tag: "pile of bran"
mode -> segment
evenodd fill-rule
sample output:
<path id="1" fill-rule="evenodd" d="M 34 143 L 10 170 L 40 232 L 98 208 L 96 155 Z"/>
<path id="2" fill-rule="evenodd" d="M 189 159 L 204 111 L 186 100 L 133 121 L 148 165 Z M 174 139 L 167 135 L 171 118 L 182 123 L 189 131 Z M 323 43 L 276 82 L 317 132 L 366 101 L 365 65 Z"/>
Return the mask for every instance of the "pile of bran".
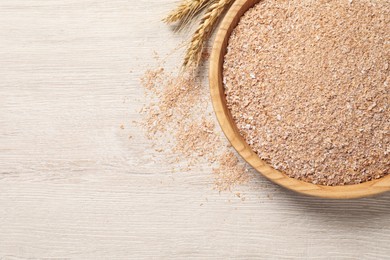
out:
<path id="1" fill-rule="evenodd" d="M 390 164 L 390 113 L 389 109 L 390 93 L 390 75 L 389 71 L 390 55 L 390 0 L 325 0 L 313 1 L 285 0 L 277 1 L 265 0 L 246 12 L 233 32 L 230 38 L 224 64 L 224 82 L 228 106 L 241 134 L 256 153 L 275 168 L 292 177 L 316 184 L 329 185 L 340 185 L 355 184 L 379 178 L 389 174 Z"/>

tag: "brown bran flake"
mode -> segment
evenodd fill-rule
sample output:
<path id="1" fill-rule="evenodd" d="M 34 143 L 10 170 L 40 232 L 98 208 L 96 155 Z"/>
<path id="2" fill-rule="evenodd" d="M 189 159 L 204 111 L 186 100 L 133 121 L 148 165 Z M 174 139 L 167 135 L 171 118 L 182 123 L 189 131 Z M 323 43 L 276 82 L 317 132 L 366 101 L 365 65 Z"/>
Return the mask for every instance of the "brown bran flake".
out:
<path id="1" fill-rule="evenodd" d="M 218 148 L 216 147 L 222 145 L 217 135 L 214 133 L 215 127 L 214 123 L 204 118 L 200 120 L 186 124 L 180 124 L 178 130 L 176 134 L 176 145 L 174 151 L 179 152 L 189 159 L 195 155 L 199 157 L 206 156 L 209 162 L 215 162 L 214 154 Z"/>
<path id="2" fill-rule="evenodd" d="M 161 67 L 156 69 L 146 71 L 141 80 L 141 84 L 144 88 L 148 101 L 146 105 L 140 111 L 143 116 L 142 126 L 144 127 L 146 135 L 151 141 L 157 152 L 165 152 L 170 155 L 174 154 L 178 155 L 173 159 L 172 163 L 176 165 L 184 164 L 184 167 L 180 168 L 181 171 L 190 170 L 192 166 L 205 163 L 212 165 L 215 178 L 215 188 L 220 191 L 225 190 L 229 190 L 236 185 L 246 183 L 249 179 L 248 171 L 244 163 L 238 159 L 234 153 L 228 151 L 229 149 L 220 136 L 215 133 L 216 129 L 214 122 L 210 117 L 206 110 L 208 101 L 208 97 L 207 93 L 202 93 L 203 89 L 195 71 L 187 71 L 176 75 L 167 72 Z"/>
<path id="3" fill-rule="evenodd" d="M 237 157 L 234 153 L 230 151 L 226 151 L 220 156 L 219 161 L 219 167 L 214 169 L 213 172 L 216 178 L 215 185 L 218 190 L 228 190 L 232 187 L 236 185 L 245 183 L 249 180 L 248 169 L 244 165 L 240 163 Z M 240 197 L 239 195 L 236 196 Z"/>
<path id="4" fill-rule="evenodd" d="M 294 178 L 322 185 L 340 185 L 355 184 L 379 178 L 389 174 L 390 134 L 389 106 L 390 23 L 390 1 L 386 0 L 329 0 L 311 1 L 289 0 L 273 1 L 265 0 L 246 12 L 231 35 L 224 64 L 224 82 L 228 106 L 241 134 L 256 153 L 275 168 Z"/>

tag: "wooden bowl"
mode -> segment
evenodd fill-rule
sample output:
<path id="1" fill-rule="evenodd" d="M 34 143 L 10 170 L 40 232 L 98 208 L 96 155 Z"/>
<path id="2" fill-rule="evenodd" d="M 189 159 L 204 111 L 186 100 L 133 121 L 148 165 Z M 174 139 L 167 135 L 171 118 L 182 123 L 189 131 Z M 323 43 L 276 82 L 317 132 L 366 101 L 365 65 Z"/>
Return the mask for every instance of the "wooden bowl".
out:
<path id="1" fill-rule="evenodd" d="M 224 57 L 226 53 L 228 41 L 232 31 L 238 23 L 241 16 L 250 8 L 261 0 L 236 0 L 225 16 L 220 26 L 214 43 L 210 61 L 209 81 L 210 81 L 211 96 L 215 112 L 222 129 L 232 145 L 243 158 L 254 168 L 270 180 L 286 188 L 303 194 L 326 198 L 343 199 L 356 198 L 369 196 L 381 193 L 390 190 L 390 175 L 384 177 L 379 179 L 354 185 L 336 186 L 327 186 L 317 185 L 292 178 L 281 172 L 272 168 L 272 167 L 262 160 L 256 154 L 241 136 L 227 107 L 226 102 L 222 77 Z"/>

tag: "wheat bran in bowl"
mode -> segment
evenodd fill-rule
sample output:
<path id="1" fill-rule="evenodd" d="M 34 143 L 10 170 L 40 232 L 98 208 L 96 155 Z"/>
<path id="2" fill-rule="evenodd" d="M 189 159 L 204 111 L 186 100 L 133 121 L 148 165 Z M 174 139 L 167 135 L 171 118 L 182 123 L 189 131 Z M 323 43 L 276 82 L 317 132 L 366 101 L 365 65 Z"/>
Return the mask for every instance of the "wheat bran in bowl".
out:
<path id="1" fill-rule="evenodd" d="M 389 92 L 390 74 L 389 70 L 390 56 L 390 1 L 360 0 L 344 0 L 310 1 L 288 0 L 274 1 L 266 0 L 256 4 L 253 8 L 246 12 L 231 34 L 223 66 L 223 79 L 227 106 L 240 133 L 256 154 L 274 168 L 293 178 L 315 184 L 334 186 L 357 184 L 384 177 L 389 174 L 390 134 Z"/>

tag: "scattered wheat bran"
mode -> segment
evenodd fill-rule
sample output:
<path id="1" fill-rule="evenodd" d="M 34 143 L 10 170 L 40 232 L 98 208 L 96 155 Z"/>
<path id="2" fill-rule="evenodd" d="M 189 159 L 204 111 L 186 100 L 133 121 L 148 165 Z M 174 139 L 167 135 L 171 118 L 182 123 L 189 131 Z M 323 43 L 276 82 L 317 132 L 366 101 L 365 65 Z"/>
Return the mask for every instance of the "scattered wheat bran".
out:
<path id="1" fill-rule="evenodd" d="M 236 155 L 233 152 L 227 151 L 222 154 L 219 159 L 219 163 L 220 167 L 214 169 L 214 173 L 216 176 L 216 180 L 215 184 L 218 190 L 227 190 L 231 187 L 235 185 L 240 184 L 247 182 L 249 177 L 248 170 L 245 166 L 240 163 Z M 240 197 L 239 192 L 237 196 Z"/>
<path id="2" fill-rule="evenodd" d="M 189 124 L 179 124 L 179 128 L 176 134 L 176 145 L 174 149 L 175 151 L 179 152 L 187 158 L 191 158 L 195 155 L 200 157 L 205 156 L 207 157 L 208 161 L 213 162 L 215 161 L 214 155 L 216 151 L 222 144 L 218 136 L 214 133 L 215 129 L 214 123 L 210 121 L 203 117 L 200 120 L 188 123 Z"/>
<path id="3" fill-rule="evenodd" d="M 206 109 L 209 104 L 207 88 L 203 88 L 197 74 L 193 71 L 187 71 L 177 75 L 166 71 L 161 67 L 156 69 L 146 71 L 141 80 L 141 84 L 144 88 L 148 98 L 149 98 L 147 103 L 140 112 L 143 116 L 143 120 L 142 125 L 146 131 L 146 136 L 151 140 L 156 151 L 160 153 L 165 152 L 170 155 L 174 154 L 178 155 L 171 162 L 177 166 L 184 164 L 180 171 L 190 170 L 192 166 L 207 163 L 212 166 L 215 173 L 215 188 L 220 191 L 225 190 L 229 190 L 239 184 L 243 184 L 248 181 L 249 177 L 248 171 L 245 164 L 237 158 L 235 154 L 231 152 L 227 152 L 229 148 L 220 136 L 216 132 L 216 127 L 213 120 Z"/>
<path id="4" fill-rule="evenodd" d="M 275 168 L 292 177 L 316 184 L 329 185 L 342 185 L 355 184 L 379 178 L 389 174 L 390 162 L 389 158 L 390 150 L 389 88 L 390 78 L 389 70 L 390 56 L 390 0 L 321 0 L 317 1 L 283 0 L 278 1 L 264 0 L 244 14 L 230 38 L 224 64 L 224 82 L 228 107 L 243 137 L 257 154 Z"/>
<path id="5" fill-rule="evenodd" d="M 154 70 L 147 70 L 141 79 L 141 83 L 147 91 L 146 93 L 152 96 L 148 105 L 144 107 L 142 111 L 146 116 L 146 124 L 143 125 L 147 128 L 147 132 L 149 139 L 155 138 L 157 134 L 165 133 L 171 124 L 176 124 L 178 119 L 183 120 L 189 120 L 194 103 L 200 99 L 200 86 L 195 77 L 193 71 L 188 71 L 176 77 L 169 73 L 165 72 L 161 67 Z"/>

